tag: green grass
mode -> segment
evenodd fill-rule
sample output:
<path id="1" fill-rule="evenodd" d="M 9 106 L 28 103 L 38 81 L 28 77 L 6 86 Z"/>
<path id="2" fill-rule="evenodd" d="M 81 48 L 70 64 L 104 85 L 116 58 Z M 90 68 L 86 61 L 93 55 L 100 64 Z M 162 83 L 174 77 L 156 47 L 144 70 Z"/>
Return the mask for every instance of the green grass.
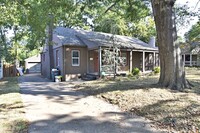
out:
<path id="1" fill-rule="evenodd" d="M 78 90 L 83 91 L 91 95 L 94 95 L 120 107 L 123 111 L 127 111 L 131 114 L 136 114 L 145 117 L 153 121 L 155 127 L 163 129 L 170 130 L 189 132 L 200 129 L 200 68 L 186 68 L 187 75 L 186 76 L 189 81 L 194 85 L 191 89 L 186 89 L 182 92 L 172 90 L 164 88 L 159 88 L 156 84 L 160 75 L 145 76 L 141 77 L 138 79 L 123 78 L 121 77 L 114 81 L 107 80 L 91 81 L 76 86 Z"/>
<path id="2" fill-rule="evenodd" d="M 19 87 L 17 83 L 17 77 L 13 77 L 15 78 L 5 78 L 2 80 L 0 80 L 0 133 L 26 133 L 28 128 L 28 122 L 25 117 L 25 112 L 24 112 L 22 100 L 19 91 Z"/>

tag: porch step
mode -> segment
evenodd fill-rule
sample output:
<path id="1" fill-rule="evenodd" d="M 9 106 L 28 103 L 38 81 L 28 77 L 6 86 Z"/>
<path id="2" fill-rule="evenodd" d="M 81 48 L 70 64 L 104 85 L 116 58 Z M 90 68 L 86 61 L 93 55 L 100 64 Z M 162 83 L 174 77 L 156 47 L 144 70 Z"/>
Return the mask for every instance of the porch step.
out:
<path id="1" fill-rule="evenodd" d="M 96 80 L 98 77 L 98 75 L 91 74 L 87 73 L 86 75 L 82 76 L 82 80 L 90 81 L 91 80 Z"/>

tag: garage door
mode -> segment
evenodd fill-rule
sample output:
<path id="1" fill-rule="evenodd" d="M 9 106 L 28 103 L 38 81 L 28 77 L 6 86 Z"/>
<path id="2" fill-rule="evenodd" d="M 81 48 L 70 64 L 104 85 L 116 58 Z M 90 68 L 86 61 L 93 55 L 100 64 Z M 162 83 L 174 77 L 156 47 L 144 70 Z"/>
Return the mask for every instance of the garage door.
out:
<path id="1" fill-rule="evenodd" d="M 40 73 L 41 71 L 41 63 L 29 62 L 28 63 L 28 67 L 27 68 L 29 69 L 29 73 Z"/>

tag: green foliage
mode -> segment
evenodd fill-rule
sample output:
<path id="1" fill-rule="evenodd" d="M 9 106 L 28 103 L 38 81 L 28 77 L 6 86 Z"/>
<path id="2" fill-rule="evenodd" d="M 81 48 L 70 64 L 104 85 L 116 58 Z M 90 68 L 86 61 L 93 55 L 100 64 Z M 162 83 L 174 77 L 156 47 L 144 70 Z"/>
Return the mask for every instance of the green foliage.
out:
<path id="1" fill-rule="evenodd" d="M 154 23 L 150 24 L 149 21 L 145 21 L 146 17 L 151 13 L 147 5 L 143 2 L 139 0 L 131 0 L 127 1 L 123 0 L 115 0 L 96 1 L 92 0 L 74 1 L 69 0 L 61 1 L 37 0 L 9 1 L 5 0 L 0 3 L 0 10 L 1 14 L 0 19 L 0 29 L 1 27 L 5 30 L 13 29 L 12 30 L 16 31 L 14 36 L 11 40 L 2 40 L 6 43 L 1 43 L 3 51 L 7 51 L 10 49 L 12 52 L 5 53 L 1 52 L 2 56 L 6 57 L 11 61 L 24 58 L 24 55 L 18 55 L 25 49 L 18 50 L 22 45 L 26 45 L 26 51 L 37 49 L 44 45 L 46 36 L 45 31 L 46 27 L 49 22 L 49 14 L 52 14 L 54 17 L 54 25 L 59 26 L 79 28 L 86 29 L 92 29 L 98 31 L 116 34 L 134 36 L 144 40 L 144 41 L 148 41 L 149 37 L 156 34 L 150 29 L 154 29 Z M 10 43 L 12 45 L 7 48 L 7 47 Z M 144 27 L 137 28 L 141 26 Z M 1 34 L 2 38 L 4 36 Z"/>
<path id="2" fill-rule="evenodd" d="M 189 32 L 185 34 L 185 36 L 188 40 L 190 42 L 200 42 L 200 21 L 199 21 L 194 25 L 193 25 Z"/>
<path id="3" fill-rule="evenodd" d="M 2 0 L 0 3 L 0 13 L 1 11 L 0 20 L 0 39 L 0 56 L 4 56 L 10 60 L 21 59 L 25 57 L 19 54 L 25 49 L 23 48 L 18 51 L 16 50 L 25 45 L 26 49 L 25 51 L 30 51 L 38 48 L 44 45 L 46 36 L 45 30 L 49 22 L 49 14 L 52 14 L 54 17 L 54 26 L 60 26 L 91 30 L 115 34 L 131 36 L 136 37 L 148 43 L 149 38 L 156 35 L 155 26 L 154 20 L 151 15 L 151 11 L 149 7 L 149 0 L 142 0 L 100 0 L 80 0 L 76 1 L 68 0 L 19 0 Z M 11 29 L 16 32 L 15 33 L 14 37 L 9 40 L 5 37 L 6 32 Z M 179 16 L 188 15 L 187 9 L 188 8 L 184 7 L 177 10 Z M 185 20 L 181 17 L 180 21 Z"/>
<path id="4" fill-rule="evenodd" d="M 155 24 L 152 17 L 150 15 L 150 8 L 149 10 L 147 3 L 146 5 L 144 1 L 136 0 L 131 0 L 127 1 L 121 0 L 123 1 L 116 1 L 111 4 L 107 1 L 96 3 L 96 5 L 98 8 L 96 12 L 95 11 L 95 16 L 93 20 L 94 24 L 94 30 L 96 31 L 100 31 L 108 33 L 113 33 L 113 29 L 115 30 L 115 34 L 130 36 L 132 36 L 140 39 L 146 42 L 148 42 L 150 37 L 156 35 L 155 28 Z M 101 3 L 101 6 L 97 5 Z"/>
<path id="5" fill-rule="evenodd" d="M 155 67 L 153 70 L 155 74 L 160 73 L 160 67 Z"/>
<path id="6" fill-rule="evenodd" d="M 133 68 L 132 70 L 132 74 L 136 76 L 139 75 L 140 71 L 139 68 L 135 67 L 137 68 Z"/>

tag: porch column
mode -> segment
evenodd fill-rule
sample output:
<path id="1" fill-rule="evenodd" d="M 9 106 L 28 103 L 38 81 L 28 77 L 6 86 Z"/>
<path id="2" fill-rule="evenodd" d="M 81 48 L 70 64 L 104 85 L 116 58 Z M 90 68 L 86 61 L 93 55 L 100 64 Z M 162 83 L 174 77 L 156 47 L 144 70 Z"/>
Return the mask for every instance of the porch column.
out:
<path id="1" fill-rule="evenodd" d="M 102 65 L 102 57 L 101 50 L 102 52 L 101 47 L 99 47 L 98 52 L 99 56 L 98 54 L 99 58 L 98 57 L 99 62 L 99 73 L 100 77 L 101 75 L 102 67 L 101 69 Z"/>
<path id="2" fill-rule="evenodd" d="M 154 51 L 153 54 L 153 70 L 156 66 L 156 55 Z"/>
<path id="3" fill-rule="evenodd" d="M 190 66 L 192 66 L 192 54 L 190 54 Z"/>
<path id="4" fill-rule="evenodd" d="M 185 53 L 183 56 L 183 64 L 185 67 Z"/>
<path id="5" fill-rule="evenodd" d="M 142 59 L 143 57 L 142 62 L 142 72 L 145 72 L 145 52 L 143 50 L 143 52 Z"/>
<path id="6" fill-rule="evenodd" d="M 131 49 L 130 54 L 130 67 L 129 72 L 132 72 L 132 55 L 133 51 Z"/>

